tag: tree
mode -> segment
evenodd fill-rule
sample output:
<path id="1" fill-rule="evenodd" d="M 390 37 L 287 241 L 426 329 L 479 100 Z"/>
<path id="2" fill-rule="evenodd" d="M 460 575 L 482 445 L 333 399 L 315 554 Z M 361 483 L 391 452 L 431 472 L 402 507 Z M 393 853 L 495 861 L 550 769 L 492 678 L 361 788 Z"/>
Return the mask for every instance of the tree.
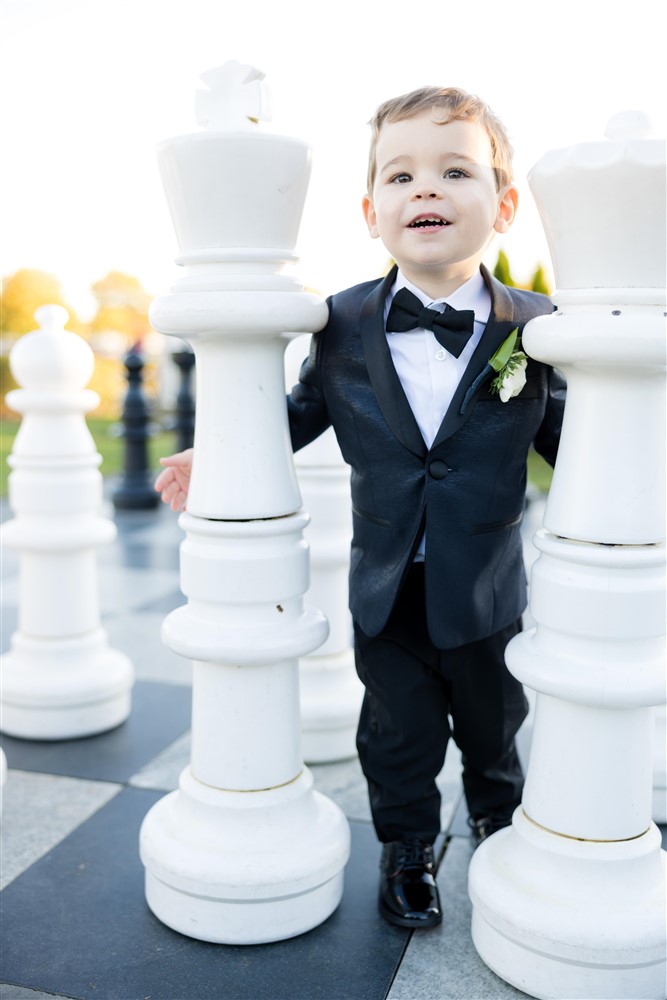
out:
<path id="1" fill-rule="evenodd" d="M 545 272 L 543 267 L 540 263 L 537 267 L 531 280 L 530 290 L 549 296 L 551 295 L 552 291 L 547 281 Z"/>
<path id="2" fill-rule="evenodd" d="M 126 334 L 131 344 L 139 342 L 150 329 L 148 317 L 148 308 L 151 298 L 144 290 L 138 278 L 118 271 L 112 271 L 91 287 L 98 304 L 97 311 L 91 323 L 91 332 L 105 332 L 112 331 Z"/>
<path id="3" fill-rule="evenodd" d="M 2 280 L 2 332 L 6 337 L 18 336 L 36 329 L 38 325 L 34 315 L 39 307 L 46 304 L 54 304 L 63 306 L 69 311 L 70 319 L 67 325 L 69 329 L 80 332 L 81 326 L 74 311 L 65 301 L 60 282 L 56 277 L 46 272 L 34 269 L 23 268 Z"/>
<path id="4" fill-rule="evenodd" d="M 517 287 L 511 275 L 508 257 L 504 251 L 500 250 L 498 254 L 497 262 L 493 271 L 493 276 L 503 284 L 510 287 Z"/>

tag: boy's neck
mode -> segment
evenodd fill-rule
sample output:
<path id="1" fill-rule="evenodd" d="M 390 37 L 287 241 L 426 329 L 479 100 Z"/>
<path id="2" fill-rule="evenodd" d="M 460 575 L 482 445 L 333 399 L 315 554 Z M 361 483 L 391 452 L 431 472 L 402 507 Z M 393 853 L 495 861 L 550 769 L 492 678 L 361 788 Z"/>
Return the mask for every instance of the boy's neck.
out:
<path id="1" fill-rule="evenodd" d="M 439 273 L 431 272 L 427 269 L 421 269 L 399 264 L 400 269 L 405 278 L 427 295 L 434 301 L 438 299 L 446 298 L 451 295 L 479 271 L 479 260 L 472 267 L 470 261 L 463 261 L 459 269 L 446 275 Z"/>

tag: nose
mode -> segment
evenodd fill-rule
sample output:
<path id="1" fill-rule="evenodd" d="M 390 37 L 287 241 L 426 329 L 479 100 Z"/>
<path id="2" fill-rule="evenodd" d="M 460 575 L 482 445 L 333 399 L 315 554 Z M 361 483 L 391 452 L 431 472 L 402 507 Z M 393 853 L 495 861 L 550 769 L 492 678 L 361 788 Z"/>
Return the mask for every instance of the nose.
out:
<path id="1" fill-rule="evenodd" d="M 440 195 L 435 186 L 423 185 L 421 187 L 415 190 L 414 195 L 415 200 L 438 199 Z"/>

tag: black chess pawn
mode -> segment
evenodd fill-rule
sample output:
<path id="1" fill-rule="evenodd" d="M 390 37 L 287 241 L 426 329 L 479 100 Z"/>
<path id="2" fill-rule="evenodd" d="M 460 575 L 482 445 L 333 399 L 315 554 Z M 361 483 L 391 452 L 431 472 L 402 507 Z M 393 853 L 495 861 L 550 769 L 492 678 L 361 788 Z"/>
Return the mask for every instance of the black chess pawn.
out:
<path id="1" fill-rule="evenodd" d="M 124 361 L 127 372 L 128 388 L 123 404 L 122 419 L 122 436 L 125 442 L 123 478 L 111 496 L 116 509 L 151 509 L 159 504 L 159 496 L 153 488 L 153 475 L 149 468 L 147 447 L 150 436 L 150 411 L 143 388 L 143 377 L 144 359 L 141 352 L 140 344 L 135 344 L 126 355 Z"/>
<path id="2" fill-rule="evenodd" d="M 193 447 L 195 423 L 195 402 L 191 387 L 191 378 L 195 363 L 195 354 L 190 348 L 174 353 L 172 357 L 180 372 L 180 383 L 176 401 L 176 420 L 175 427 L 177 434 L 177 452 Z"/>

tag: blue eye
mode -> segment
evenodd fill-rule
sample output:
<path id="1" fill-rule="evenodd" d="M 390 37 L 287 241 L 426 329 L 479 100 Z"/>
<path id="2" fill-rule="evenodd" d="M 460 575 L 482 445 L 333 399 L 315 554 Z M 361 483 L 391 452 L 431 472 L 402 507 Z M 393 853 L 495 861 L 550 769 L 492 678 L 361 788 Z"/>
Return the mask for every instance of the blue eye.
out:
<path id="1" fill-rule="evenodd" d="M 402 172 L 395 175 L 391 178 L 391 183 L 405 183 L 413 179 L 408 173 Z"/>
<path id="2" fill-rule="evenodd" d="M 469 176 L 465 171 L 460 168 L 453 168 L 446 171 L 443 177 L 451 179 L 457 179 L 464 178 Z"/>

